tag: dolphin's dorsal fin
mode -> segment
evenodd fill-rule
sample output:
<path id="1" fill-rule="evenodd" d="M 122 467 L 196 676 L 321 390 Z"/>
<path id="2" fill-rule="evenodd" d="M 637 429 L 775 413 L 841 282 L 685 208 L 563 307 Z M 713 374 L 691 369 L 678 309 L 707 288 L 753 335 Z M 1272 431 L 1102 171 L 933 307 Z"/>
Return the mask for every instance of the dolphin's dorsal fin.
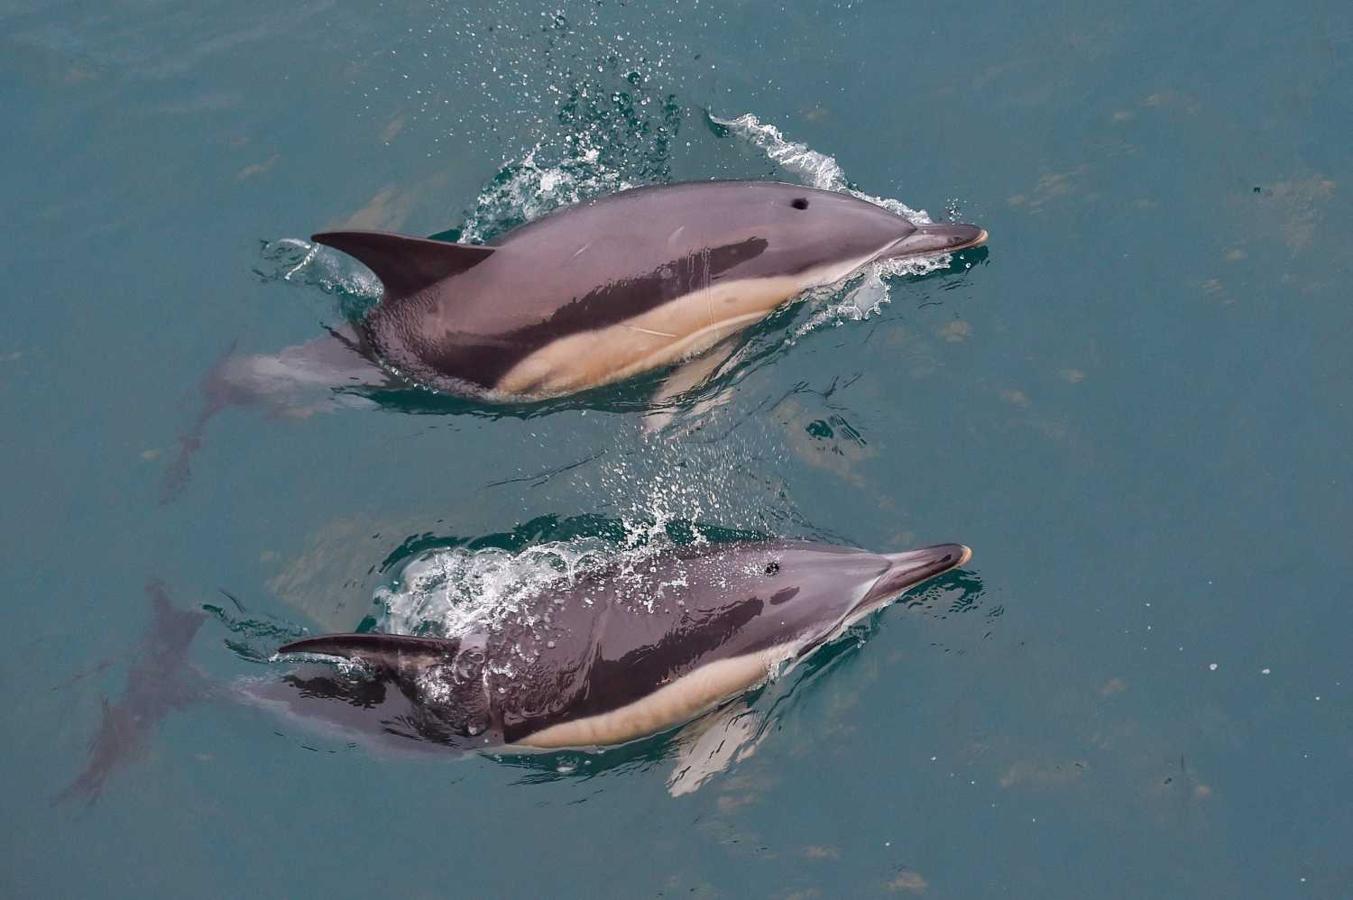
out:
<path id="1" fill-rule="evenodd" d="M 360 661 L 397 674 L 403 674 L 420 669 L 431 663 L 454 657 L 459 648 L 459 640 L 372 633 L 349 633 L 324 635 L 292 642 L 279 648 L 278 654 L 307 653 L 337 657 Z"/>
<path id="2" fill-rule="evenodd" d="M 385 288 L 385 300 L 392 300 L 413 295 L 442 280 L 465 271 L 482 261 L 496 251 L 493 247 L 459 244 L 373 231 L 337 231 L 312 235 L 312 240 L 335 248 L 356 258 L 368 267 L 379 277 Z"/>

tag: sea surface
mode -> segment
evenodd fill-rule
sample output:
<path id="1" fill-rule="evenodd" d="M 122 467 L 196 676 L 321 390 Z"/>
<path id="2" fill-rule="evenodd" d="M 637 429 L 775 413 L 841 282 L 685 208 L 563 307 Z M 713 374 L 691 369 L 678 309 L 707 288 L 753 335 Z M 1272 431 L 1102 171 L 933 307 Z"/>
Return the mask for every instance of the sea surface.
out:
<path id="1" fill-rule="evenodd" d="M 1346 2 L 1182 4 L 803 2 L 66 2 L 0 1 L 0 273 L 1 589 L 9 618 L 0 636 L 0 895 L 7 897 L 1353 897 L 1353 7 Z M 379 397 L 313 384 L 281 365 L 269 405 L 204 406 L 203 381 L 228 358 L 272 359 L 362 313 L 380 294 L 369 271 L 307 238 L 329 227 L 375 228 L 479 242 L 570 203 L 630 186 L 709 178 L 776 179 L 857 192 L 913 216 L 981 223 L 990 246 L 922 266 L 868 271 L 759 324 L 713 383 L 663 410 L 649 408 L 656 374 L 569 401 L 498 408 L 412 391 Z M 240 686 L 287 672 L 272 651 L 295 636 L 329 630 L 455 631 L 601 561 L 745 535 L 815 538 L 888 552 L 953 539 L 976 555 L 750 698 L 757 725 L 724 765 L 682 781 L 690 733 L 611 751 L 521 758 L 385 753 L 242 703 Z"/>

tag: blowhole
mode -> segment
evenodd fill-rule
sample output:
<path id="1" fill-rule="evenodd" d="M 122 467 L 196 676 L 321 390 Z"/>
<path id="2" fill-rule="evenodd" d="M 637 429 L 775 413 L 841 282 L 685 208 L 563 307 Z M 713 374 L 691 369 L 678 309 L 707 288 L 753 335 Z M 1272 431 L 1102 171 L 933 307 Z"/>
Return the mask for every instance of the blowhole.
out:
<path id="1" fill-rule="evenodd" d="M 806 210 L 809 205 L 808 199 L 800 197 L 791 201 L 791 206 L 796 209 L 801 210 Z"/>

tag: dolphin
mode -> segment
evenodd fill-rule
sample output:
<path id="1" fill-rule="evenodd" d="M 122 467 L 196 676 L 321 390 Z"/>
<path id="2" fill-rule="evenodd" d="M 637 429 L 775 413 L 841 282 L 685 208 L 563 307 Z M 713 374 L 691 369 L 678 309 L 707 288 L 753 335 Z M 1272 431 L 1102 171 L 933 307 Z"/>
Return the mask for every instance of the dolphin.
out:
<path id="1" fill-rule="evenodd" d="M 707 181 L 644 187 L 626 190 L 564 208 L 509 231 L 494 245 L 473 245 L 369 231 L 333 231 L 313 235 L 313 240 L 349 254 L 370 268 L 383 284 L 382 299 L 360 320 L 275 354 L 225 355 L 202 381 L 202 411 L 181 436 L 162 483 L 161 502 L 171 501 L 185 486 L 208 423 L 225 408 L 259 402 L 279 414 L 300 417 L 340 407 L 376 405 L 370 393 L 421 389 L 486 403 L 519 403 L 567 396 L 681 363 L 658 398 L 667 399 L 712 376 L 736 347 L 732 337 L 808 290 L 840 281 L 874 261 L 926 257 L 980 246 L 988 232 L 971 224 L 917 224 L 876 204 L 844 193 L 765 181 Z"/>
<path id="2" fill-rule="evenodd" d="M 918 224 L 853 195 L 776 182 L 712 181 L 635 188 L 568 207 L 512 230 L 494 245 L 467 245 L 368 231 L 335 231 L 313 235 L 313 240 L 350 254 L 371 269 L 383 283 L 383 297 L 357 328 L 361 350 L 403 379 L 447 393 L 494 401 L 540 400 L 577 393 L 698 356 L 808 290 L 837 282 L 872 262 L 934 255 L 979 246 L 988 238 L 985 230 L 970 224 Z"/>
<path id="3" fill-rule="evenodd" d="M 446 638 L 373 633 L 324 635 L 297 640 L 278 648 L 279 655 L 306 654 L 311 668 L 249 686 L 252 700 L 346 734 L 378 735 L 408 747 L 411 740 L 468 752 L 500 747 L 512 752 L 613 746 L 668 731 L 727 703 L 833 641 L 854 623 L 889 604 L 912 587 L 967 562 L 972 552 L 960 544 L 943 544 L 889 555 L 821 543 L 758 540 L 694 546 L 628 566 L 618 562 L 522 602 L 494 624 Z M 315 668 L 314 657 L 334 657 L 361 664 L 358 668 Z"/>

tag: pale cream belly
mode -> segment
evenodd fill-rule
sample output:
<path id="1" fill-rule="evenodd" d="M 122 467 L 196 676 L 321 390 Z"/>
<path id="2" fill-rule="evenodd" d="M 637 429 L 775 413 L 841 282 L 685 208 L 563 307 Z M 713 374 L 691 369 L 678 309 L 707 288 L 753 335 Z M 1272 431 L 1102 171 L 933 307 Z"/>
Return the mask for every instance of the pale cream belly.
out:
<path id="1" fill-rule="evenodd" d="M 809 286 L 801 276 L 737 280 L 688 294 L 638 316 L 601 329 L 574 334 L 551 343 L 522 360 L 499 380 L 494 390 L 503 394 L 539 397 L 558 396 L 617 381 L 694 356 L 761 319 Z"/>
<path id="2" fill-rule="evenodd" d="M 606 713 L 554 725 L 534 733 L 517 743 L 522 746 L 545 749 L 571 747 L 601 746 L 621 743 L 654 734 L 692 719 L 701 713 L 765 680 L 773 666 L 792 655 L 792 645 L 784 644 L 751 654 L 712 662 L 684 675 L 642 699 Z"/>

